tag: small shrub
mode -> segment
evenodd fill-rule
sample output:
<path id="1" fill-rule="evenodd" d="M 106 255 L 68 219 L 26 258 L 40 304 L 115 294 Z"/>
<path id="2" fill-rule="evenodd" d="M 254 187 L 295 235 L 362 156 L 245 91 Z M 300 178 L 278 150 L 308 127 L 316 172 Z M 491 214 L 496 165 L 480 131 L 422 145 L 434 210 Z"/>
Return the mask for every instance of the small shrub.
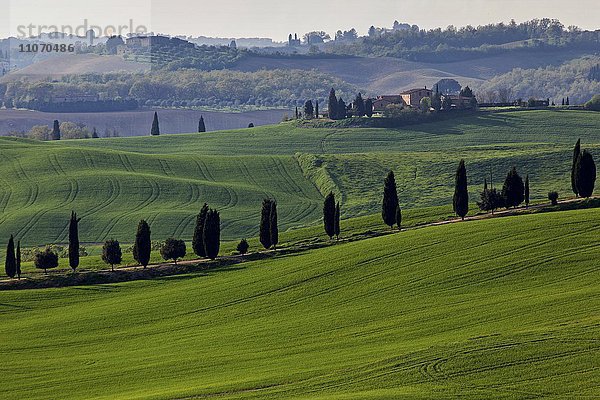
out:
<path id="1" fill-rule="evenodd" d="M 243 255 L 247 253 L 249 249 L 249 245 L 246 239 L 242 239 L 238 245 L 237 246 L 237 250 L 239 254 Z"/>
<path id="2" fill-rule="evenodd" d="M 111 239 L 112 240 L 107 240 L 104 244 L 103 248 L 102 259 L 105 263 L 111 265 L 111 270 L 114 271 L 114 265 L 121 263 L 122 259 L 122 253 L 119 242 Z"/>
<path id="3" fill-rule="evenodd" d="M 38 252 L 35 256 L 34 263 L 36 268 L 44 270 L 44 273 L 47 273 L 47 269 L 58 268 L 58 260 L 59 258 L 57 253 L 53 251 L 49 246 L 44 251 Z"/>
<path id="4" fill-rule="evenodd" d="M 184 257 L 186 254 L 186 246 L 184 241 L 172 238 L 168 238 L 164 243 L 160 251 L 161 255 L 164 260 L 173 260 L 175 264 L 177 264 L 177 260 Z"/>
<path id="5" fill-rule="evenodd" d="M 552 205 L 556 205 L 558 204 L 558 200 L 559 196 L 558 192 L 554 191 L 548 193 L 548 199 L 551 201 Z"/>

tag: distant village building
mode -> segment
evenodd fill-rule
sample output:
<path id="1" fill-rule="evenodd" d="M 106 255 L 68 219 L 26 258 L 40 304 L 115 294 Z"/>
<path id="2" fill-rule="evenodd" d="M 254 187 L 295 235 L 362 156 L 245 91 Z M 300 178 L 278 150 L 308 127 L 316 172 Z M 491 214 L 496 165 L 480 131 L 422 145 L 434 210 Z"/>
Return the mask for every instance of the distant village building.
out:
<path id="1" fill-rule="evenodd" d="M 298 37 L 297 32 L 293 37 L 291 33 L 290 32 L 288 39 L 288 46 L 292 47 L 296 47 L 301 46 L 301 41 Z"/>

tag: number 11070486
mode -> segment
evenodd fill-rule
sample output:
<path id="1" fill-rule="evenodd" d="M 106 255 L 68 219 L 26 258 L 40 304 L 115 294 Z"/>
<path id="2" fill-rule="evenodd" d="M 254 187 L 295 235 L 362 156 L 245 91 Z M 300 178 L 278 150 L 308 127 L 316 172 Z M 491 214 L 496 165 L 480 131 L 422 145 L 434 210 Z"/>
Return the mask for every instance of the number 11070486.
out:
<path id="1" fill-rule="evenodd" d="M 75 51 L 74 44 L 50 44 L 44 43 L 40 44 L 35 43 L 31 44 L 19 44 L 19 51 L 22 53 L 65 53 L 69 52 L 71 53 Z"/>

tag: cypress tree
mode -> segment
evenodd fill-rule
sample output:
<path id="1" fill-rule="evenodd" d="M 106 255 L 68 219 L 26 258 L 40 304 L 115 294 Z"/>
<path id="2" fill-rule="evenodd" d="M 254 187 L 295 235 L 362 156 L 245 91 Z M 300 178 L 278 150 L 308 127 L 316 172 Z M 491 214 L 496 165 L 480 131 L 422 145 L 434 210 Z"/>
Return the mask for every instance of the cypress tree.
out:
<path id="1" fill-rule="evenodd" d="M 5 270 L 7 277 L 14 278 L 17 272 L 16 261 L 15 255 L 14 240 L 13 235 L 11 235 L 7 246 L 5 262 Z"/>
<path id="2" fill-rule="evenodd" d="M 568 106 L 570 105 L 570 101 L 568 95 L 566 99 L 565 105 Z"/>
<path id="3" fill-rule="evenodd" d="M 271 205 L 272 203 L 270 199 L 264 199 L 262 205 L 259 238 L 261 243 L 265 249 L 269 249 L 272 245 L 271 238 L 270 225 Z"/>
<path id="4" fill-rule="evenodd" d="M 203 233 L 206 256 L 207 257 L 212 260 L 216 259 L 219 253 L 220 247 L 220 216 L 218 211 L 214 210 L 210 210 L 207 214 L 206 221 L 204 228 L 204 235 Z"/>
<path id="5" fill-rule="evenodd" d="M 192 247 L 195 254 L 200 257 L 206 257 L 204 242 L 204 228 L 209 208 L 205 202 L 196 219 L 196 223 L 193 235 L 192 243 Z"/>
<path id="6" fill-rule="evenodd" d="M 355 112 L 356 112 L 355 116 L 362 117 L 366 115 L 365 103 L 364 101 L 361 93 L 358 93 L 358 94 L 355 99 L 354 104 Z"/>
<path id="7" fill-rule="evenodd" d="M 78 224 L 82 218 L 77 218 L 77 214 L 72 210 L 69 226 L 69 244 L 68 248 L 69 264 L 74 273 L 79 265 L 79 249 Z"/>
<path id="8" fill-rule="evenodd" d="M 20 241 L 17 242 L 16 257 L 16 273 L 19 280 L 20 280 L 21 274 L 21 256 Z"/>
<path id="9" fill-rule="evenodd" d="M 368 98 L 365 102 L 365 113 L 367 117 L 371 118 L 373 115 L 373 103 L 372 99 Z"/>
<path id="10" fill-rule="evenodd" d="M 338 108 L 338 99 L 337 99 L 335 90 L 332 88 L 329 95 L 328 110 L 329 118 L 333 120 L 337 120 L 338 118 L 337 110 Z"/>
<path id="11" fill-rule="evenodd" d="M 340 235 L 341 231 L 340 226 L 340 204 L 341 203 L 337 202 L 335 210 L 335 224 L 334 229 L 336 238 L 339 240 Z"/>
<path id="12" fill-rule="evenodd" d="M 295 118 L 296 120 L 299 119 L 299 113 L 298 108 L 296 105 L 295 112 Z"/>
<path id="13" fill-rule="evenodd" d="M 324 201 L 323 212 L 323 218 L 325 231 L 331 240 L 335 234 L 335 216 L 336 210 L 335 195 L 331 191 L 326 197 Z"/>
<path id="14" fill-rule="evenodd" d="M 271 242 L 271 247 L 276 248 L 279 239 L 278 232 L 278 224 L 277 207 L 277 203 L 274 199 L 271 204 L 269 221 L 269 225 Z"/>
<path id="15" fill-rule="evenodd" d="M 524 196 L 524 200 L 526 205 L 526 209 L 529 206 L 530 202 L 530 187 L 529 176 L 528 173 L 526 176 L 525 183 Z"/>
<path id="16" fill-rule="evenodd" d="M 145 220 L 141 220 L 138 225 L 133 250 L 133 255 L 134 259 L 138 262 L 138 264 L 146 268 L 149 263 L 150 259 L 152 246 L 151 243 L 151 232 L 150 228 L 148 224 Z"/>
<path id="17" fill-rule="evenodd" d="M 396 212 L 399 204 L 396 185 L 395 178 L 393 171 L 390 171 L 384 181 L 384 190 L 382 206 L 382 217 L 385 224 L 392 228 L 396 221 Z"/>
<path id="18" fill-rule="evenodd" d="M 402 211 L 400 206 L 398 205 L 397 209 L 396 210 L 396 223 L 398 227 L 398 230 L 401 230 L 402 222 Z"/>
<path id="19" fill-rule="evenodd" d="M 317 99 L 315 102 L 315 114 L 314 116 L 317 120 L 319 117 L 319 102 Z"/>
<path id="20" fill-rule="evenodd" d="M 565 100 L 566 99 L 562 98 L 562 106 L 565 106 Z"/>
<path id="21" fill-rule="evenodd" d="M 515 207 L 519 206 L 524 200 L 524 193 L 525 187 L 522 179 L 519 175 L 515 167 L 513 167 L 506 177 L 502 190 L 502 196 L 504 199 L 506 208 Z"/>
<path id="22" fill-rule="evenodd" d="M 155 136 L 160 135 L 159 121 L 158 116 L 156 111 L 154 114 L 151 131 L 151 135 Z"/>
<path id="23" fill-rule="evenodd" d="M 309 100 L 305 102 L 304 109 L 304 115 L 306 119 L 310 119 L 313 118 L 314 114 L 314 107 L 312 101 L 313 100 Z"/>
<path id="24" fill-rule="evenodd" d="M 198 128 L 198 132 L 201 133 L 206 132 L 206 128 L 203 116 L 201 116 L 199 120 Z"/>
<path id="25" fill-rule="evenodd" d="M 93 130 L 92 134 L 92 138 L 99 138 L 96 127 L 94 127 Z"/>
<path id="26" fill-rule="evenodd" d="M 464 160 L 461 160 L 457 169 L 455 179 L 455 190 L 453 198 L 453 210 L 463 221 L 469 210 L 469 202 L 468 189 L 467 174 Z"/>
<path id="27" fill-rule="evenodd" d="M 337 118 L 338 119 L 345 119 L 347 116 L 347 107 L 345 101 L 340 97 L 338 101 Z"/>
<path id="28" fill-rule="evenodd" d="M 584 198 L 588 198 L 592 196 L 594 189 L 596 177 L 596 167 L 592 155 L 587 150 L 583 150 L 578 159 L 576 166 L 576 184 L 579 195 Z"/>
<path id="29" fill-rule="evenodd" d="M 572 189 L 577 198 L 578 196 L 579 198 L 579 193 L 577 189 L 576 181 L 575 176 L 576 178 L 576 165 L 581 152 L 581 140 L 579 139 L 574 147 L 573 156 L 571 175 L 571 183 Z"/>
<path id="30" fill-rule="evenodd" d="M 53 124 L 52 139 L 53 140 L 59 140 L 61 139 L 61 135 L 59 122 L 58 120 L 54 120 Z"/>

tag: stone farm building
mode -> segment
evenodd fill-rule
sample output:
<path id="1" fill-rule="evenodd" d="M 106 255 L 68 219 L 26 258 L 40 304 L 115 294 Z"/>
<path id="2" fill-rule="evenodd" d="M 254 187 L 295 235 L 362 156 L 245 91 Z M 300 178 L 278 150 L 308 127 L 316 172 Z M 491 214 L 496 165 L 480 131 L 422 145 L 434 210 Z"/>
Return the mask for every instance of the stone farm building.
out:
<path id="1" fill-rule="evenodd" d="M 417 88 L 408 90 L 396 95 L 381 95 L 373 100 L 373 111 L 376 113 L 381 113 L 387 109 L 391 105 L 395 105 L 405 107 L 418 108 L 422 99 L 426 97 L 432 97 L 433 93 L 432 89 L 425 88 Z"/>

